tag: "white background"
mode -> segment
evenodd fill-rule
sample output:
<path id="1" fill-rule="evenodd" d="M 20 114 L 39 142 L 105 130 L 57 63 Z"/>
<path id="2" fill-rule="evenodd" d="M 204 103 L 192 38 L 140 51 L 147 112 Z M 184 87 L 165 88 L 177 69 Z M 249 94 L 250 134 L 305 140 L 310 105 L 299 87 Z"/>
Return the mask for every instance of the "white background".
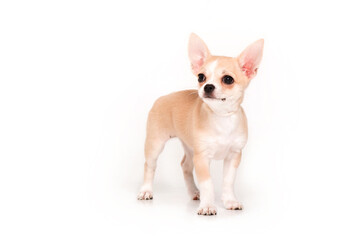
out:
<path id="1" fill-rule="evenodd" d="M 293 239 L 334 237 L 346 239 L 359 238 L 359 216 L 360 212 L 359 175 L 359 78 L 360 35 L 358 29 L 360 19 L 356 1 L 218 1 L 205 1 L 0 1 L 0 239 L 127 239 L 232 237 L 241 239 Z M 190 32 L 196 32 L 208 45 L 214 55 L 236 56 L 249 44 L 259 38 L 265 38 L 264 57 L 258 75 L 249 85 L 243 105 L 249 120 L 249 138 L 236 182 L 236 192 L 244 207 L 243 211 L 226 211 L 219 200 L 222 167 L 221 162 L 214 162 L 211 169 L 217 196 L 218 214 L 215 218 L 195 215 L 198 202 L 191 201 L 187 195 L 180 166 L 183 151 L 177 139 L 169 142 L 159 160 L 152 202 L 138 202 L 136 197 L 143 175 L 143 148 L 147 113 L 156 97 L 175 91 L 196 87 L 196 78 L 191 74 L 187 57 L 187 43 Z"/>

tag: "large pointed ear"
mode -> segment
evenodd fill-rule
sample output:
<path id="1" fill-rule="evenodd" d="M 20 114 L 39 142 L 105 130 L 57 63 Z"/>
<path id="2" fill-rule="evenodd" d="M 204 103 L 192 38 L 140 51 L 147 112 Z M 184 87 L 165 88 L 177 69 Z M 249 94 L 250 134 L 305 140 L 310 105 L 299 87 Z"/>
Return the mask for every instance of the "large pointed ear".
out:
<path id="1" fill-rule="evenodd" d="M 197 76 L 198 72 L 205 61 L 210 55 L 210 53 L 206 45 L 200 37 L 193 33 L 192 32 L 189 39 L 188 48 L 188 53 L 191 64 L 192 72 Z"/>
<path id="2" fill-rule="evenodd" d="M 263 52 L 264 41 L 263 39 L 259 39 L 250 45 L 239 55 L 237 59 L 240 67 L 244 74 L 247 76 L 248 80 L 250 80 L 255 77 L 260 63 L 262 58 Z"/>

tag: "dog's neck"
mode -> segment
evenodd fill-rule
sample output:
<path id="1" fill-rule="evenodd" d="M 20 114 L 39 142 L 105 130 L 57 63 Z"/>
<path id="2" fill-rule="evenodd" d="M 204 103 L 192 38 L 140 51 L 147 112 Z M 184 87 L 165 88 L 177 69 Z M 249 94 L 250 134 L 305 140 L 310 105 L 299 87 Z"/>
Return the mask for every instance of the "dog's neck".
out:
<path id="1" fill-rule="evenodd" d="M 240 110 L 241 106 L 241 101 L 239 100 L 227 103 L 222 102 L 220 101 L 212 100 L 212 102 L 207 101 L 207 102 L 204 101 L 203 103 L 206 107 L 211 113 L 221 117 L 227 117 L 232 115 L 236 113 Z"/>

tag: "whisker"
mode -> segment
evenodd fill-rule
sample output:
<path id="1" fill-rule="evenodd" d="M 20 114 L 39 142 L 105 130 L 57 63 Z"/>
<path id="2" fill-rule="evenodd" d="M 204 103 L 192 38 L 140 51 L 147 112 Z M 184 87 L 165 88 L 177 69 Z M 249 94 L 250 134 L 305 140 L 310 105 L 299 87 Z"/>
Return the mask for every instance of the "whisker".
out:
<path id="1" fill-rule="evenodd" d="M 198 94 L 198 92 L 192 92 L 187 95 L 189 96 L 193 94 Z"/>

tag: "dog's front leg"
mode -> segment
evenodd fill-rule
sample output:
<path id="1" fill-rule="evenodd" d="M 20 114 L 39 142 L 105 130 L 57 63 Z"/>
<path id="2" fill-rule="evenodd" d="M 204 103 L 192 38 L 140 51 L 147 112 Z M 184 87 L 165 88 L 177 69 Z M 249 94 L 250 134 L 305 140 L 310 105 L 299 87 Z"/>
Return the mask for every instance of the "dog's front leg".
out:
<path id="1" fill-rule="evenodd" d="M 212 181 L 210 175 L 210 160 L 205 157 L 201 154 L 195 154 L 194 157 L 194 163 L 196 176 L 199 183 L 200 193 L 200 205 L 197 211 L 198 215 L 216 215 L 217 213 L 216 206 L 215 208 L 214 201 L 214 189 Z"/>
<path id="2" fill-rule="evenodd" d="M 237 200 L 234 193 L 234 183 L 237 169 L 241 160 L 241 155 L 242 155 L 241 151 L 239 152 L 230 152 L 228 156 L 224 159 L 223 172 L 224 176 L 223 177 L 223 181 L 222 200 L 224 205 L 226 209 L 231 210 L 240 210 L 242 209 L 242 205 Z"/>

